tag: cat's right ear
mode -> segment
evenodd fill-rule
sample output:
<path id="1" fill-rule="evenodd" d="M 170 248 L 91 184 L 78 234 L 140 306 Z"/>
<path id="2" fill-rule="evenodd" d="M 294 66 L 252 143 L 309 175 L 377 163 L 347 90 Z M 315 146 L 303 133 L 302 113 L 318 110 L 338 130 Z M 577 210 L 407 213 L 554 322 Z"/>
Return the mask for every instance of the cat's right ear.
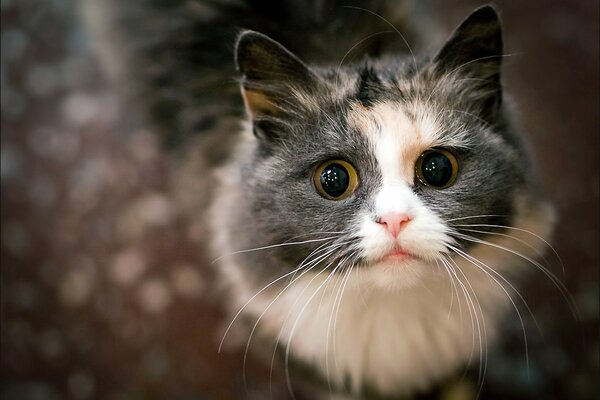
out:
<path id="1" fill-rule="evenodd" d="M 250 116 L 255 120 L 265 117 L 283 117 L 290 109 L 294 109 L 301 105 L 297 95 L 299 93 L 309 94 L 317 87 L 319 80 L 317 76 L 297 57 L 280 44 L 267 36 L 253 31 L 245 31 L 240 34 L 236 44 L 235 57 L 237 68 L 242 74 L 241 87 L 245 105 Z"/>

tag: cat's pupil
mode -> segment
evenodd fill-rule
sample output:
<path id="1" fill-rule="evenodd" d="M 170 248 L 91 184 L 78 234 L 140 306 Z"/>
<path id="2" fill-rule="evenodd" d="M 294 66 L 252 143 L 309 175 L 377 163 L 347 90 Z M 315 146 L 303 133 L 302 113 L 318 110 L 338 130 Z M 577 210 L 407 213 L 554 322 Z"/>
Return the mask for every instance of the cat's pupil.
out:
<path id="1" fill-rule="evenodd" d="M 349 173 L 345 167 L 337 163 L 333 163 L 324 168 L 320 175 L 320 182 L 323 189 L 328 195 L 335 198 L 344 194 L 349 186 L 350 180 Z"/>
<path id="2" fill-rule="evenodd" d="M 447 156 L 437 151 L 430 151 L 424 157 L 421 166 L 422 171 L 421 172 L 422 176 L 426 181 L 429 184 L 436 187 L 443 187 L 449 182 L 452 177 L 452 169 L 453 167 L 451 162 Z"/>

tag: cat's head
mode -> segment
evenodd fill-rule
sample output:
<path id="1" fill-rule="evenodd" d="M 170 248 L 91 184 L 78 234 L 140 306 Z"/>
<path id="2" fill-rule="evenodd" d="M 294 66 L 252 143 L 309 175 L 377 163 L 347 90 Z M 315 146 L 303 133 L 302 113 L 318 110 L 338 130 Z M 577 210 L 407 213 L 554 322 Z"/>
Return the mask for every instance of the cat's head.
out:
<path id="1" fill-rule="evenodd" d="M 281 244 L 269 249 L 238 254 L 262 282 L 292 270 L 344 271 L 351 266 L 372 272 L 373 279 L 384 285 L 412 285 L 449 255 L 467 249 L 486 234 L 462 231 L 458 225 L 474 223 L 499 226 L 514 225 L 519 217 L 519 199 L 527 197 L 529 165 L 507 120 L 499 74 L 503 57 L 501 24 L 492 7 L 482 7 L 473 12 L 455 31 L 434 58 L 417 58 L 411 54 L 349 64 L 310 67 L 274 40 L 253 31 L 243 32 L 237 42 L 236 61 L 242 76 L 242 93 L 254 135 L 247 134 L 230 171 L 230 190 L 238 191 L 234 207 L 217 207 L 216 223 L 225 225 L 232 251 Z"/>

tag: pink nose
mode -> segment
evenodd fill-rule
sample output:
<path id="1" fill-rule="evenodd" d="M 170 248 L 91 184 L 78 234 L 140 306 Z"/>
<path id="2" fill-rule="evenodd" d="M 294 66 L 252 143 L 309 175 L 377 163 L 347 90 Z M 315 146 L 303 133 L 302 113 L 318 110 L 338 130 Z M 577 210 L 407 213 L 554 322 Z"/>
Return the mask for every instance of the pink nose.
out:
<path id="1" fill-rule="evenodd" d="M 393 237 L 397 237 L 401 230 L 411 219 L 409 216 L 403 213 L 390 213 L 380 217 L 376 222 L 383 225 Z"/>

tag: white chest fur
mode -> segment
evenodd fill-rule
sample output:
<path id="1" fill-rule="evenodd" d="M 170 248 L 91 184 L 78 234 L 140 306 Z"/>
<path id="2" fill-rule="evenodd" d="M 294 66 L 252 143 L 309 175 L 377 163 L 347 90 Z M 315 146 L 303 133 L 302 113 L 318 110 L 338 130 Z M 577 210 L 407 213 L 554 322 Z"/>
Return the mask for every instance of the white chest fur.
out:
<path id="1" fill-rule="evenodd" d="M 268 311 L 263 315 L 258 329 L 264 335 L 278 340 L 284 349 L 289 347 L 289 355 L 313 366 L 337 388 L 349 382 L 354 393 L 367 385 L 383 393 L 404 394 L 427 388 L 432 382 L 444 377 L 461 365 L 469 362 L 478 363 L 480 355 L 493 337 L 494 323 L 509 300 L 501 290 L 493 288 L 489 281 L 479 274 L 468 276 L 470 287 L 464 284 L 471 298 L 467 299 L 457 282 L 457 293 L 446 276 L 433 277 L 429 282 L 398 292 L 366 289 L 360 271 L 348 277 L 343 291 L 344 281 L 341 277 L 324 284 L 326 274 L 301 279 L 291 286 L 275 301 L 271 298 L 253 302 L 248 311 L 260 315 L 268 307 Z"/>

